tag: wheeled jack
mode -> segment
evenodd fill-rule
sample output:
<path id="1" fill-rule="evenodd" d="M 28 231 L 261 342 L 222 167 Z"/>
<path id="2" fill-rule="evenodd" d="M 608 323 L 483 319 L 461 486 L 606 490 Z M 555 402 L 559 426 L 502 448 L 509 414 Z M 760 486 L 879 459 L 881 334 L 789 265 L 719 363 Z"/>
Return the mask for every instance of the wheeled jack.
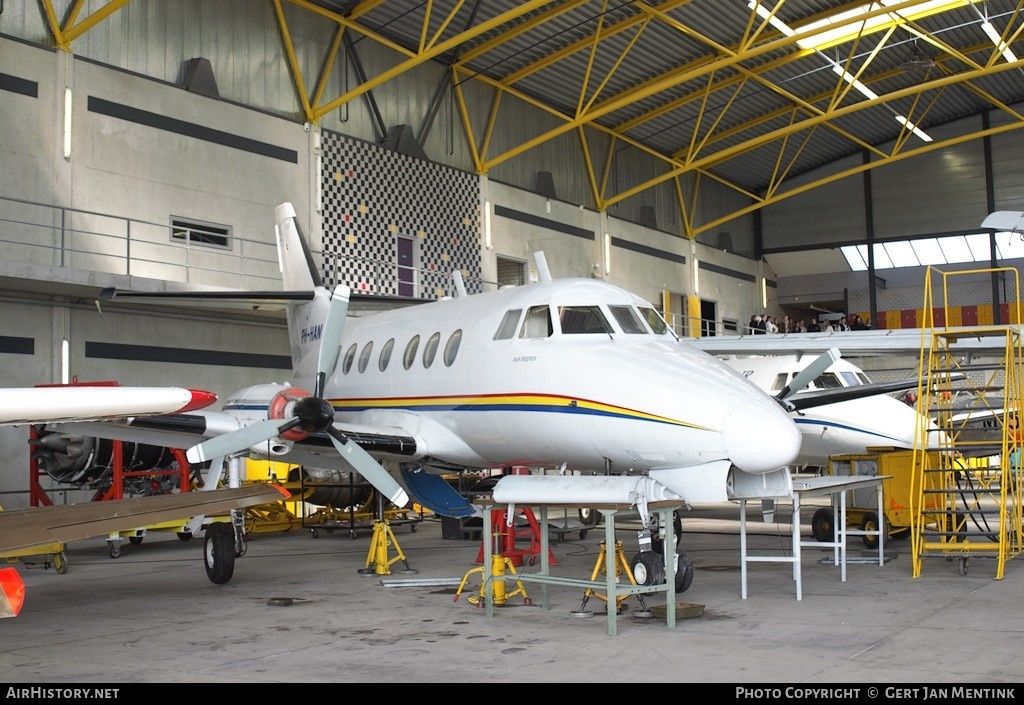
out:
<path id="1" fill-rule="evenodd" d="M 532 601 L 529 597 L 521 581 L 516 579 L 516 589 L 510 592 L 506 592 L 506 571 L 514 575 L 518 575 L 512 560 L 508 557 L 495 550 L 491 557 L 490 581 L 493 585 L 493 605 L 504 605 L 508 599 L 517 595 L 523 595 L 523 605 L 531 605 Z M 484 577 L 485 566 L 480 566 L 469 570 L 464 576 L 452 601 L 457 601 L 470 576 L 475 573 L 481 573 L 481 584 L 478 596 L 470 596 L 467 601 L 481 608 L 485 607 L 485 598 L 489 580 Z M 502 533 L 494 533 L 492 540 L 496 548 L 501 546 Z"/>

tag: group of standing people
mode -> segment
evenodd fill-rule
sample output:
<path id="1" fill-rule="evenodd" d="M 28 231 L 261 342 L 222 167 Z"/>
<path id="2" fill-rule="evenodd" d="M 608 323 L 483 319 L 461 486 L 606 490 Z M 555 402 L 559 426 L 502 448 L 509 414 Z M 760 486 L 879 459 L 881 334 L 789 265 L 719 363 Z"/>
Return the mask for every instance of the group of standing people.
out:
<path id="1" fill-rule="evenodd" d="M 754 334 L 797 333 L 802 332 L 827 332 L 857 330 L 867 330 L 869 327 L 864 321 L 859 314 L 854 314 L 849 323 L 844 315 L 834 322 L 827 319 L 820 322 L 816 317 L 812 317 L 809 324 L 805 324 L 804 320 L 793 320 L 787 315 L 783 316 L 781 320 L 777 317 L 771 317 L 766 313 L 762 315 L 752 314 L 747 331 Z"/>

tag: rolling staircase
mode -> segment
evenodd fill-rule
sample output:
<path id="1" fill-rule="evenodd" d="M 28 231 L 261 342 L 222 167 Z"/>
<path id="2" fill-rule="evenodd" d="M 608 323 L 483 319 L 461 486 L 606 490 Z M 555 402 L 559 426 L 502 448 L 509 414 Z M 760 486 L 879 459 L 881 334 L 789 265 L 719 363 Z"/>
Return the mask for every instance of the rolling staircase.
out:
<path id="1" fill-rule="evenodd" d="M 1021 322 L 1018 270 L 1010 268 L 944 272 L 930 267 L 926 276 L 919 376 L 918 402 L 922 417 L 915 440 L 911 492 L 913 577 L 920 577 L 925 558 L 956 560 L 959 573 L 966 574 L 973 556 L 996 560 L 995 579 L 1003 579 L 1005 562 L 1022 551 L 1022 487 L 1016 422 L 1021 409 L 1023 352 L 1018 325 L 951 326 L 945 317 L 954 286 L 977 286 L 978 274 L 998 275 L 1013 293 L 1006 308 L 1010 325 Z M 984 354 L 963 352 L 966 343 L 986 348 Z"/>

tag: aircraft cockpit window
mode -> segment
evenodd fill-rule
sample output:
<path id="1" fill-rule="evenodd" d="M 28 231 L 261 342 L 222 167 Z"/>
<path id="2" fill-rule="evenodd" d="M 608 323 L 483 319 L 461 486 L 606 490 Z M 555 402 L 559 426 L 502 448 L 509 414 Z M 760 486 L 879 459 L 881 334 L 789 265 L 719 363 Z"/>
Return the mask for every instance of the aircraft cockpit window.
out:
<path id="1" fill-rule="evenodd" d="M 381 372 L 385 371 L 388 366 L 395 342 L 395 338 L 390 338 L 384 345 L 381 350 L 378 365 Z"/>
<path id="2" fill-rule="evenodd" d="M 843 386 L 838 376 L 834 373 L 823 373 L 814 380 L 814 386 L 819 389 L 827 389 L 842 388 Z"/>
<path id="3" fill-rule="evenodd" d="M 520 338 L 535 339 L 550 337 L 552 334 L 552 327 L 548 305 L 533 306 L 528 310 L 519 335 Z"/>
<path id="4" fill-rule="evenodd" d="M 429 368 L 433 362 L 438 348 L 440 337 L 440 332 L 436 332 L 430 336 L 425 346 L 423 354 L 423 362 L 424 368 Z"/>
<path id="5" fill-rule="evenodd" d="M 358 363 L 358 371 L 361 373 L 365 372 L 372 352 L 373 342 L 369 340 L 364 347 L 360 355 Z"/>
<path id="6" fill-rule="evenodd" d="M 446 343 L 443 360 L 445 365 L 450 367 L 453 363 L 456 357 L 461 342 L 462 330 L 460 329 L 453 332 Z"/>
<path id="7" fill-rule="evenodd" d="M 345 356 L 343 360 L 342 370 L 344 374 L 348 374 L 352 366 L 357 350 L 357 344 L 353 343 L 346 352 Z"/>
<path id="8" fill-rule="evenodd" d="M 647 332 L 635 310 L 629 306 L 608 306 L 611 312 L 624 333 L 631 334 L 646 334 Z"/>
<path id="9" fill-rule="evenodd" d="M 778 392 L 782 390 L 786 385 L 788 381 L 790 375 L 787 373 L 780 373 L 776 375 L 774 380 L 771 386 L 771 391 Z"/>
<path id="10" fill-rule="evenodd" d="M 609 334 L 614 331 L 598 306 L 560 306 L 559 311 L 560 326 L 562 334 L 577 334 L 600 333 Z"/>
<path id="11" fill-rule="evenodd" d="M 506 312 L 494 337 L 494 340 L 499 340 L 510 339 L 514 337 L 517 324 L 522 312 L 522 309 L 514 309 Z"/>
<path id="12" fill-rule="evenodd" d="M 403 365 L 406 370 L 410 369 L 415 359 L 420 339 L 419 335 L 415 335 L 409 342 L 406 347 L 403 359 Z"/>
<path id="13" fill-rule="evenodd" d="M 641 314 L 644 318 L 653 332 L 658 335 L 668 334 L 670 330 L 668 326 L 662 317 L 655 309 L 648 307 L 640 307 L 639 309 Z"/>
<path id="14" fill-rule="evenodd" d="M 850 371 L 844 371 L 839 373 L 846 387 L 860 386 L 862 382 L 854 372 Z"/>

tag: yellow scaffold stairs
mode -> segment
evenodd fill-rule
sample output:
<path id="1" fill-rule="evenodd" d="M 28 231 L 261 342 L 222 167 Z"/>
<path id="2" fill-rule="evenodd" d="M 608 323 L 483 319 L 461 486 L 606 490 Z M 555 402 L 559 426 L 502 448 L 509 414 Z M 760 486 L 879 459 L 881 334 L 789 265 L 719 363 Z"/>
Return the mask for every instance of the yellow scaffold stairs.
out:
<path id="1" fill-rule="evenodd" d="M 1022 402 L 1022 362 L 1024 354 L 1018 325 L 1021 321 L 1019 273 L 1013 267 L 949 272 L 927 268 L 919 368 L 918 409 L 921 413 L 915 440 L 910 498 L 913 577 L 920 577 L 924 558 L 939 557 L 957 561 L 958 572 L 965 575 L 974 556 L 996 560 L 995 579 L 1003 579 L 1005 562 L 1022 551 L 1022 491 L 1017 427 Z M 955 325 L 948 317 L 962 310 L 963 292 L 979 281 L 1001 282 L 1007 303 L 992 302 L 992 317 L 981 314 L 989 308 L 978 305 L 980 326 Z"/>

